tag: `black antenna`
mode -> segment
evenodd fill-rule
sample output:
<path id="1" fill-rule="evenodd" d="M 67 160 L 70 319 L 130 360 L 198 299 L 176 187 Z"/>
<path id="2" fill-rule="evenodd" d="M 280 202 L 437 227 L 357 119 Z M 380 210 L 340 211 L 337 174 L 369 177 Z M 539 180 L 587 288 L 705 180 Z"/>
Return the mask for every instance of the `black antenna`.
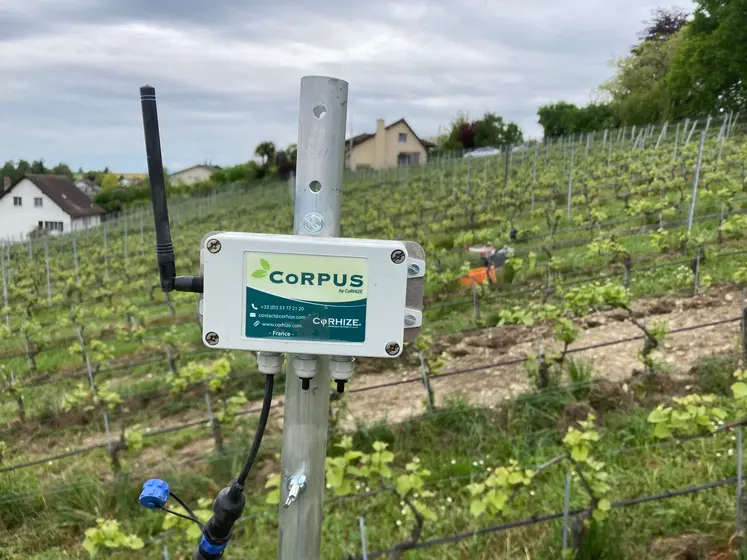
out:
<path id="1" fill-rule="evenodd" d="M 176 271 L 174 249 L 172 244 L 167 203 L 162 160 L 155 91 L 154 87 L 146 85 L 140 88 L 140 92 L 148 170 L 155 226 L 156 244 L 156 252 L 162 292 L 181 291 L 203 293 L 203 277 L 176 277 Z"/>

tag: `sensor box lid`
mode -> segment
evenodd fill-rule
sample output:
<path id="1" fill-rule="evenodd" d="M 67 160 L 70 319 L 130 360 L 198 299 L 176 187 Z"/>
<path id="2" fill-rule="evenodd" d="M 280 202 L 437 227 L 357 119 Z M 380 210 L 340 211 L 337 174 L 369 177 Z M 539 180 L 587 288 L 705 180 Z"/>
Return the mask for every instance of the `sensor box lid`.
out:
<path id="1" fill-rule="evenodd" d="M 320 355 L 332 355 L 391 358 L 401 354 L 406 331 L 418 331 L 422 323 L 422 292 L 425 264 L 421 247 L 413 242 L 223 232 L 207 234 L 202 240 L 201 263 L 204 286 L 201 306 L 203 343 L 213 348 Z"/>

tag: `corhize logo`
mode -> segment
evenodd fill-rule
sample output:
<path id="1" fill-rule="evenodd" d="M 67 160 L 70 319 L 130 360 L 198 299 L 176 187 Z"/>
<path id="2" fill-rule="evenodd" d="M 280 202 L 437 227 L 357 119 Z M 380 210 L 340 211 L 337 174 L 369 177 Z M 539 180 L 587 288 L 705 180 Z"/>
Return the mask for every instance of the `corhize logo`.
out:
<path id="1" fill-rule="evenodd" d="M 338 288 L 340 293 L 358 293 L 362 294 L 364 281 L 363 275 L 359 274 L 334 273 L 320 272 L 301 272 L 297 273 L 280 271 L 280 270 L 273 271 L 270 262 L 263 258 L 260 258 L 260 268 L 251 273 L 251 277 L 259 279 L 267 277 L 272 284 L 279 284 L 296 285 L 314 287 L 323 287 L 331 284 Z"/>

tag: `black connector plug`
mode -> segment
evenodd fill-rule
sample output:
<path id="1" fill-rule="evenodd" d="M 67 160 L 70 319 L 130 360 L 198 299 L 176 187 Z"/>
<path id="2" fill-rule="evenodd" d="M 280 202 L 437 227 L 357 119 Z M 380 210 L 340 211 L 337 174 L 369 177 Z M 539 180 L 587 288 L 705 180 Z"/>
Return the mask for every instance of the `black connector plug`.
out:
<path id="1" fill-rule="evenodd" d="M 235 522 L 241 517 L 246 503 L 246 499 L 243 493 L 243 487 L 235 480 L 230 487 L 221 490 L 213 503 L 213 515 L 205 526 L 200 544 L 194 555 L 194 560 L 214 560 L 222 557 L 224 551 L 232 535 Z"/>

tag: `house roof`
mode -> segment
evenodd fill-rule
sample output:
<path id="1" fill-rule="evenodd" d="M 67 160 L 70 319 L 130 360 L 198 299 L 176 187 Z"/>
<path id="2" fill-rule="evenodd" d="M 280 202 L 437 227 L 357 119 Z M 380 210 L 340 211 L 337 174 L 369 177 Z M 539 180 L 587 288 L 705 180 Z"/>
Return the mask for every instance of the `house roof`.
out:
<path id="1" fill-rule="evenodd" d="M 104 209 L 94 203 L 76 186 L 74 181 L 65 175 L 36 175 L 30 174 L 23 177 L 33 183 L 67 214 L 74 218 L 105 214 Z M 0 198 L 9 194 L 20 182 L 0 194 Z"/>
<path id="2" fill-rule="evenodd" d="M 386 131 L 387 130 L 401 123 L 404 123 L 416 139 L 426 148 L 432 148 L 436 146 L 436 144 L 426 140 L 421 139 L 414 131 L 406 121 L 404 118 L 402 118 L 385 127 Z M 363 133 L 346 140 L 346 148 L 355 147 L 371 139 L 375 138 L 375 134 L 369 133 Z"/>
<path id="3" fill-rule="evenodd" d="M 207 169 L 212 172 L 221 169 L 221 167 L 212 165 L 198 164 L 200 165 L 195 165 L 170 174 L 170 176 L 176 175 L 195 169 L 199 168 L 203 168 Z"/>

